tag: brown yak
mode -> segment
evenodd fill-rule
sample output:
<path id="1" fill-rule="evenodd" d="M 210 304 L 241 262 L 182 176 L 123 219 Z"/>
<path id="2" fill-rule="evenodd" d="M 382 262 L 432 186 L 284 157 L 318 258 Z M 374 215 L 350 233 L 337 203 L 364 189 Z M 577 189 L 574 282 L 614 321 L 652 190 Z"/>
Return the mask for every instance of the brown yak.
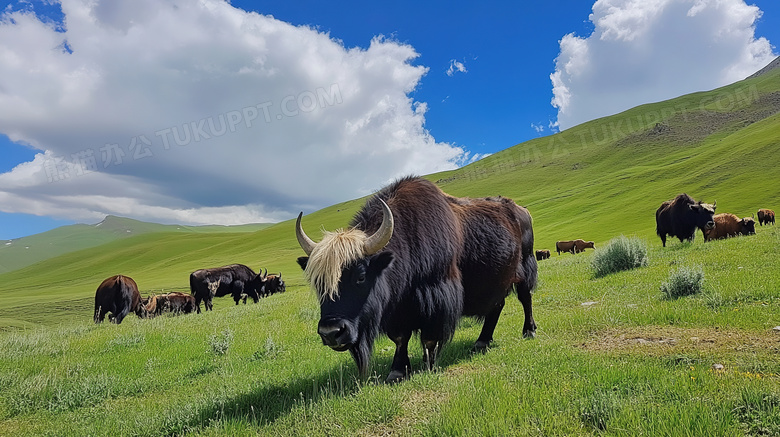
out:
<path id="1" fill-rule="evenodd" d="M 557 241 L 556 244 L 556 251 L 560 256 L 561 252 L 568 252 L 574 254 L 575 252 L 575 242 L 571 240 L 567 240 L 569 241 Z"/>
<path id="2" fill-rule="evenodd" d="M 773 210 L 769 209 L 762 209 L 764 208 L 758 210 L 757 215 L 758 221 L 761 226 L 765 224 L 775 224 L 775 214 Z"/>
<path id="3" fill-rule="evenodd" d="M 587 248 L 595 249 L 595 245 L 593 241 L 587 241 L 587 242 L 581 239 L 578 239 L 574 240 L 575 249 L 575 253 L 583 252 Z"/>
<path id="4" fill-rule="evenodd" d="M 713 219 L 715 223 L 715 227 L 705 231 L 705 241 L 730 237 L 740 235 L 748 235 L 755 234 L 755 221 L 750 217 L 746 217 L 740 220 L 736 215 L 729 213 L 723 213 L 714 215 Z"/>
<path id="5" fill-rule="evenodd" d="M 135 312 L 138 317 L 146 317 L 146 308 L 142 305 L 140 294 L 136 283 L 131 277 L 120 275 L 115 275 L 104 280 L 99 286 L 96 291 L 95 297 L 94 322 L 99 323 L 103 322 L 107 313 L 110 321 L 119 324 L 131 312 Z"/>
<path id="6" fill-rule="evenodd" d="M 551 255 L 549 250 L 545 249 L 541 249 L 543 250 L 536 250 L 535 253 L 536 259 L 539 260 L 549 259 Z"/>

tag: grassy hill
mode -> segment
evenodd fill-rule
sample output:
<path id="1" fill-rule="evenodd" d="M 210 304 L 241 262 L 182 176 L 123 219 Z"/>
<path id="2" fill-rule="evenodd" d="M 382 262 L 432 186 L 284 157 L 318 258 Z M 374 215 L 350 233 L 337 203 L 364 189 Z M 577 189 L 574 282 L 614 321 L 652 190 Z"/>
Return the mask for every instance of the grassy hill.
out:
<path id="1" fill-rule="evenodd" d="M 193 233 L 252 232 L 265 228 L 271 224 L 254 224 L 234 226 L 198 226 L 166 225 L 151 223 L 109 215 L 101 222 L 93 225 L 79 224 L 60 227 L 43 233 L 11 240 L 0 240 L 0 274 L 15 270 L 63 254 L 83 249 L 97 246 L 128 237 L 150 233 L 165 232 Z"/>
<path id="2" fill-rule="evenodd" d="M 497 326 L 495 346 L 486 354 L 473 356 L 468 352 L 482 325 L 465 319 L 452 342 L 443 352 L 437 373 L 416 373 L 410 381 L 394 386 L 377 385 L 392 360 L 392 343 L 384 338 L 377 343 L 372 368 L 377 377 L 358 383 L 351 358 L 321 346 L 315 332 L 319 311 L 294 259 L 300 255 L 291 220 L 252 233 L 158 232 L 132 236 L 59 256 L 0 275 L 0 326 L 10 331 L 0 335 L 0 435 L 503 435 L 780 435 L 780 365 L 776 359 L 780 341 L 772 327 L 780 325 L 779 227 L 759 227 L 757 235 L 703 244 L 700 234 L 692 245 L 674 241 L 664 250 L 654 232 L 654 213 L 659 204 L 681 192 L 718 205 L 718 211 L 747 216 L 762 206 L 779 210 L 780 186 L 774 179 L 780 166 L 780 73 L 778 69 L 726 87 L 640 107 L 509 148 L 462 169 L 428 176 L 447 192 L 459 196 L 505 195 L 528 207 L 533 216 L 537 248 L 553 248 L 555 240 L 581 238 L 596 241 L 597 250 L 616 235 L 633 235 L 648 242 L 650 266 L 596 279 L 590 267 L 592 253 L 557 256 L 540 263 L 534 310 L 539 329 L 537 341 L 521 341 L 522 307 L 509 301 Z M 144 293 L 187 288 L 187 275 L 194 269 L 235 262 L 284 272 L 289 292 L 236 308 L 230 299 L 216 299 L 214 313 L 143 320 L 130 316 L 121 326 L 91 324 L 94 290 L 103 278 L 120 272 L 135 278 Z M 663 299 L 658 288 L 678 266 L 702 266 L 706 290 L 699 295 L 673 300 Z M 305 216 L 303 224 L 316 240 L 319 228 L 333 229 L 346 225 L 363 200 L 354 199 Z M 420 347 L 410 344 L 413 368 L 421 369 Z"/>
<path id="3" fill-rule="evenodd" d="M 747 216 L 762 207 L 778 209 L 780 186 L 771 175 L 777 175 L 780 152 L 780 68 L 763 75 L 708 92 L 696 93 L 667 101 L 637 107 L 622 113 L 585 123 L 558 134 L 520 144 L 458 170 L 427 176 L 449 193 L 460 196 L 504 195 L 529 208 L 533 216 L 537 248 L 553 248 L 556 240 L 579 238 L 596 241 L 597 246 L 618 234 L 636 235 L 656 243 L 654 213 L 660 203 L 684 191 L 698 199 L 718 202 L 718 211 Z M 295 259 L 301 252 L 294 237 L 293 219 L 253 233 L 211 232 L 193 232 L 195 228 L 142 224 L 135 233 L 141 234 L 56 257 L 0 276 L 0 326 L 24 326 L 83 317 L 98 284 L 104 278 L 119 272 L 135 278 L 142 290 L 187 289 L 187 275 L 195 269 L 238 262 L 257 268 L 288 272 L 294 284 L 303 284 Z M 320 210 L 303 218 L 310 235 L 316 239 L 319 226 L 329 229 L 345 226 L 364 200 L 357 199 Z M 114 236 L 122 234 L 129 220 L 109 218 L 106 230 Z M 36 309 L 42 303 L 59 309 L 45 315 Z"/>

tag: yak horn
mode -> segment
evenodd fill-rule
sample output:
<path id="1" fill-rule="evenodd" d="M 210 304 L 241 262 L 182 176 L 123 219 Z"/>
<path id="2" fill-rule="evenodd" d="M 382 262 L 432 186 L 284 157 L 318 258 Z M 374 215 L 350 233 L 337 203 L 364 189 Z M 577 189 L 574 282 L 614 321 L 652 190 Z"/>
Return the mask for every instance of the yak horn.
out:
<path id="1" fill-rule="evenodd" d="M 383 200 L 379 199 L 381 203 L 383 212 L 383 220 L 379 229 L 367 239 L 364 245 L 364 255 L 373 255 L 386 246 L 392 236 L 394 227 L 394 221 L 392 213 L 389 207 Z"/>
<path id="2" fill-rule="evenodd" d="M 302 211 L 298 217 L 296 223 L 296 236 L 299 244 L 306 254 L 310 256 L 317 244 L 307 236 L 303 230 L 301 225 Z"/>
<path id="3" fill-rule="evenodd" d="M 266 268 L 264 273 L 262 277 L 265 279 L 267 276 L 267 268 Z"/>

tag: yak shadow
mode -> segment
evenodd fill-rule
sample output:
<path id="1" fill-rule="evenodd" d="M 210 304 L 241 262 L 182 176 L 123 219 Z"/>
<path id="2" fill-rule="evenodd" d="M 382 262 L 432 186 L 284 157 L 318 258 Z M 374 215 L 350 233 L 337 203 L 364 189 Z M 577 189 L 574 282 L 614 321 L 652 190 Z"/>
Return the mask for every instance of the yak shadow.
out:
<path id="1" fill-rule="evenodd" d="M 372 357 L 368 378 L 361 380 L 352 361 L 331 368 L 309 377 L 293 378 L 281 384 L 265 384 L 250 392 L 237 395 L 214 403 L 201 409 L 182 429 L 173 430 L 168 435 L 177 435 L 184 429 L 200 429 L 221 420 L 232 421 L 244 421 L 250 424 L 262 426 L 269 425 L 297 408 L 311 406 L 327 399 L 348 397 L 360 391 L 364 385 L 383 384 L 392 363 L 392 354 L 379 354 L 375 351 Z M 470 360 L 475 355 L 490 353 L 490 348 L 486 351 L 474 351 L 472 339 L 458 339 L 450 342 L 442 349 L 432 372 L 443 372 L 451 367 Z M 412 367 L 411 377 L 428 372 L 424 368 L 421 353 L 410 353 Z M 214 370 L 213 368 L 199 369 L 207 373 Z M 396 383 L 402 386 L 409 380 Z"/>

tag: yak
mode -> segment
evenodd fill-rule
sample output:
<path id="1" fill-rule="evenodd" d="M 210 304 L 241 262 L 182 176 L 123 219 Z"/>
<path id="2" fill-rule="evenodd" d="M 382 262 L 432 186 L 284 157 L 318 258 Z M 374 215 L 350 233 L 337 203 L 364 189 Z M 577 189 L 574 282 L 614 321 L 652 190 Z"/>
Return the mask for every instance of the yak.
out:
<path id="1" fill-rule="evenodd" d="M 575 242 L 572 240 L 565 241 L 556 241 L 556 252 L 560 255 L 563 251 L 563 253 L 568 252 L 575 255 Z"/>
<path id="2" fill-rule="evenodd" d="M 257 304 L 265 282 L 265 274 L 257 274 L 250 268 L 242 264 L 233 264 L 221 267 L 196 270 L 190 274 L 190 290 L 195 299 L 195 305 L 197 313 L 201 313 L 200 304 L 202 300 L 207 310 L 213 310 L 213 297 L 220 297 L 231 294 L 237 306 L 244 293 L 252 298 Z"/>
<path id="3" fill-rule="evenodd" d="M 758 210 L 757 215 L 758 222 L 762 226 L 765 224 L 775 224 L 775 215 L 774 211 L 770 209 L 765 209 L 763 208 Z"/>
<path id="4" fill-rule="evenodd" d="M 106 314 L 111 313 L 108 316 L 111 322 L 118 324 L 132 311 L 139 317 L 146 317 L 146 311 L 144 305 L 142 305 L 141 298 L 136 282 L 130 277 L 122 275 L 115 275 L 104 280 L 96 290 L 94 314 L 93 318 L 95 323 L 100 323 L 104 321 Z"/>
<path id="5" fill-rule="evenodd" d="M 687 194 L 683 193 L 677 196 L 672 200 L 663 202 L 656 212 L 656 231 L 661 240 L 664 248 L 666 244 L 667 235 L 677 237 L 681 242 L 684 240 L 693 241 L 697 227 L 702 231 L 703 236 L 708 229 L 712 229 L 715 225 L 713 218 L 716 207 L 716 201 L 712 205 L 701 202 L 697 202 Z"/>
<path id="6" fill-rule="evenodd" d="M 186 314 L 195 311 L 195 298 L 189 294 L 178 292 L 172 292 L 166 294 L 154 295 L 147 299 L 146 310 L 149 315 L 154 316 L 158 316 L 165 312 L 169 312 L 177 314 L 182 313 Z"/>
<path id="7" fill-rule="evenodd" d="M 551 255 L 549 250 L 545 249 L 541 249 L 543 250 L 537 250 L 536 249 L 535 254 L 537 261 L 543 260 L 545 259 L 549 259 Z"/>
<path id="8" fill-rule="evenodd" d="M 266 281 L 264 291 L 264 296 L 269 296 L 273 294 L 285 292 L 286 290 L 285 282 L 282 278 L 282 273 L 277 274 L 268 274 L 266 277 Z"/>
<path id="9" fill-rule="evenodd" d="M 585 241 L 581 239 L 577 239 L 575 240 L 574 241 L 574 249 L 575 253 L 577 253 L 584 252 L 586 248 L 590 248 L 595 249 L 595 245 L 593 241 Z"/>
<path id="10" fill-rule="evenodd" d="M 378 335 L 385 334 L 396 344 L 395 353 L 386 382 L 391 383 L 407 378 L 411 370 L 407 344 L 414 333 L 419 333 L 425 369 L 432 369 L 439 351 L 452 337 L 461 316 L 474 316 L 484 321 L 482 330 L 474 346 L 475 351 L 485 351 L 492 341 L 492 336 L 507 297 L 514 287 L 526 315 L 522 335 L 533 338 L 537 327 L 532 314 L 532 293 L 537 281 L 537 263 L 534 257 L 532 219 L 528 211 L 506 198 L 456 198 L 446 194 L 430 181 L 416 177 L 405 177 L 387 186 L 370 198 L 351 220 L 349 228 L 325 233 L 317 244 L 305 234 L 301 225 L 302 212 L 296 221 L 296 237 L 306 256 L 298 257 L 298 262 L 319 298 L 321 313 L 317 329 L 323 344 L 337 351 L 350 351 L 361 376 L 365 378 L 374 342 Z"/>
<path id="11" fill-rule="evenodd" d="M 729 213 L 714 214 L 714 220 L 715 224 L 714 228 L 705 231 L 705 241 L 710 241 L 716 239 L 720 239 L 742 235 L 750 235 L 755 234 L 755 221 L 750 217 L 746 217 L 740 220 L 736 215 Z"/>

